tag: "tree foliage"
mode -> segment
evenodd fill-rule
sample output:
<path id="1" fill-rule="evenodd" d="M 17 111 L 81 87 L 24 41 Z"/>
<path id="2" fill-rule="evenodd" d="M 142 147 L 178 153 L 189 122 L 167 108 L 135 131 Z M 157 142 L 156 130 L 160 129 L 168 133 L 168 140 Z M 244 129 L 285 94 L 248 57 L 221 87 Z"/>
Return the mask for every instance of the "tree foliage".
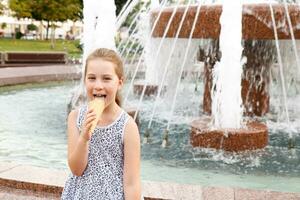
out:
<path id="1" fill-rule="evenodd" d="M 0 0 L 0 15 L 4 15 L 3 14 L 5 8 L 3 4 L 2 4 Z"/>
<path id="2" fill-rule="evenodd" d="M 1 25 L 1 29 L 5 29 L 7 27 L 7 23 L 3 22 Z"/>
<path id="3" fill-rule="evenodd" d="M 75 21 L 82 17 L 82 5 L 80 2 L 83 0 L 9 0 L 9 8 L 14 12 L 14 16 L 18 18 L 32 18 L 36 20 L 43 20 L 52 22 L 57 21 L 63 22 L 69 19 Z"/>
<path id="4" fill-rule="evenodd" d="M 83 0 L 71 0 L 71 3 L 68 8 L 70 11 L 70 17 L 69 15 L 70 20 L 74 21 L 83 19 Z"/>
<path id="5" fill-rule="evenodd" d="M 9 0 L 9 7 L 13 12 L 15 17 L 20 18 L 31 18 L 40 21 L 47 21 L 47 28 L 46 37 L 48 40 L 49 25 L 53 29 L 52 33 L 54 32 L 55 28 L 55 22 L 63 22 L 67 20 L 77 21 L 82 18 L 82 0 Z M 52 42 L 54 39 L 54 34 L 52 34 Z M 52 47 L 54 45 L 54 41 L 53 43 Z"/>
<path id="6" fill-rule="evenodd" d="M 18 19 L 22 18 L 26 18 L 26 17 L 30 18 L 32 16 L 31 11 L 31 3 L 33 3 L 29 0 L 10 0 L 9 3 L 9 8 L 14 12 L 13 16 L 18 18 Z"/>
<path id="7" fill-rule="evenodd" d="M 36 25 L 32 24 L 28 24 L 27 26 L 27 30 L 31 31 L 35 31 L 39 29 L 38 28 Z"/>
<path id="8" fill-rule="evenodd" d="M 54 21 L 64 21 L 68 19 L 74 21 L 79 20 L 83 18 L 83 0 L 9 0 L 9 8 L 14 12 L 14 16 L 18 18 L 32 18 L 37 20 Z M 116 8 L 116 14 L 118 15 L 127 0 L 115 0 Z M 0 13 L 1 11 L 1 3 L 0 5 Z"/>
<path id="9" fill-rule="evenodd" d="M 130 1 L 128 0 L 115 0 L 116 10 L 116 15 L 118 15 L 122 8 L 125 4 L 127 1 Z"/>

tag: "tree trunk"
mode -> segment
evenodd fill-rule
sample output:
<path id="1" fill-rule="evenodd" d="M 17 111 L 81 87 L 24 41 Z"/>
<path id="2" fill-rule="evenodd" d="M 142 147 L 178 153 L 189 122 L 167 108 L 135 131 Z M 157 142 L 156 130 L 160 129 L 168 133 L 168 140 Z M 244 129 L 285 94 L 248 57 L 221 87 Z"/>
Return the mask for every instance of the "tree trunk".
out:
<path id="1" fill-rule="evenodd" d="M 43 40 L 43 30 L 44 26 L 43 28 L 43 23 L 41 19 L 40 23 L 38 31 L 39 31 L 38 36 L 39 34 L 39 39 L 42 40 Z"/>
<path id="2" fill-rule="evenodd" d="M 47 21 L 47 25 L 46 34 L 46 40 L 48 40 L 49 28 L 49 21 Z"/>
<path id="3" fill-rule="evenodd" d="M 75 38 L 76 30 L 76 21 L 73 21 L 72 28 L 72 34 Z"/>
<path id="4" fill-rule="evenodd" d="M 55 26 L 54 22 L 51 22 L 51 49 L 54 49 L 55 47 Z"/>

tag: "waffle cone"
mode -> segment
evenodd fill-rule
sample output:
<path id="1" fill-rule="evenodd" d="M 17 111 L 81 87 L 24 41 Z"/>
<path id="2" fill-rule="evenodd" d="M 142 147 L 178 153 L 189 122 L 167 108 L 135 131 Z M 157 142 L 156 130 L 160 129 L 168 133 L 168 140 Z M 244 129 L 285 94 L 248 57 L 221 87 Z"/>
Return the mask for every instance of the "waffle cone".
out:
<path id="1" fill-rule="evenodd" d="M 104 104 L 105 106 L 104 99 L 102 98 L 95 98 L 94 100 L 90 101 L 88 105 L 89 109 L 93 109 L 96 113 L 96 117 L 94 121 L 93 119 L 92 125 L 90 129 L 90 133 L 92 133 L 94 130 L 97 124 L 104 109 Z"/>

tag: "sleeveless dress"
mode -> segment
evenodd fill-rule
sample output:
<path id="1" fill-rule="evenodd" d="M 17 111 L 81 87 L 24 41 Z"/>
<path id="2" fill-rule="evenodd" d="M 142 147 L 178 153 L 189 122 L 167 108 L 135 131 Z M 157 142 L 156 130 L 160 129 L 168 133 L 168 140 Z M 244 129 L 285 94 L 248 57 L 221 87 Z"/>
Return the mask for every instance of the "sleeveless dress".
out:
<path id="1" fill-rule="evenodd" d="M 124 200 L 123 177 L 123 164 L 124 159 L 123 138 L 125 126 L 129 118 L 129 116 L 123 109 L 121 113 L 112 124 L 102 127 L 97 126 L 94 131 L 89 142 L 88 163 L 86 168 L 82 176 L 69 175 L 62 193 L 61 199 L 64 200 L 113 200 Z M 79 109 L 79 112 L 77 120 L 77 127 L 80 129 L 83 123 L 85 114 L 87 111 L 87 104 Z"/>

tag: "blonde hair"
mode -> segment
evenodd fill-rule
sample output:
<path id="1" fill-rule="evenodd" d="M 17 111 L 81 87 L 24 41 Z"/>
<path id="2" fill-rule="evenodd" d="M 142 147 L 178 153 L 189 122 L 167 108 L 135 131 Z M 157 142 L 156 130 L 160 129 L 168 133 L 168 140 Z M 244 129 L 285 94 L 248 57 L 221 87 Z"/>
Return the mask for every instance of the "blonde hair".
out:
<path id="1" fill-rule="evenodd" d="M 104 48 L 101 48 L 97 49 L 93 52 L 87 57 L 85 65 L 84 78 L 86 78 L 87 69 L 89 61 L 96 59 L 102 59 L 106 61 L 108 61 L 114 64 L 115 64 L 115 72 L 119 79 L 125 79 L 124 76 L 123 63 L 119 55 L 114 51 L 109 49 Z M 121 96 L 118 91 L 116 95 L 115 101 L 120 107 L 122 103 L 122 99 Z"/>

